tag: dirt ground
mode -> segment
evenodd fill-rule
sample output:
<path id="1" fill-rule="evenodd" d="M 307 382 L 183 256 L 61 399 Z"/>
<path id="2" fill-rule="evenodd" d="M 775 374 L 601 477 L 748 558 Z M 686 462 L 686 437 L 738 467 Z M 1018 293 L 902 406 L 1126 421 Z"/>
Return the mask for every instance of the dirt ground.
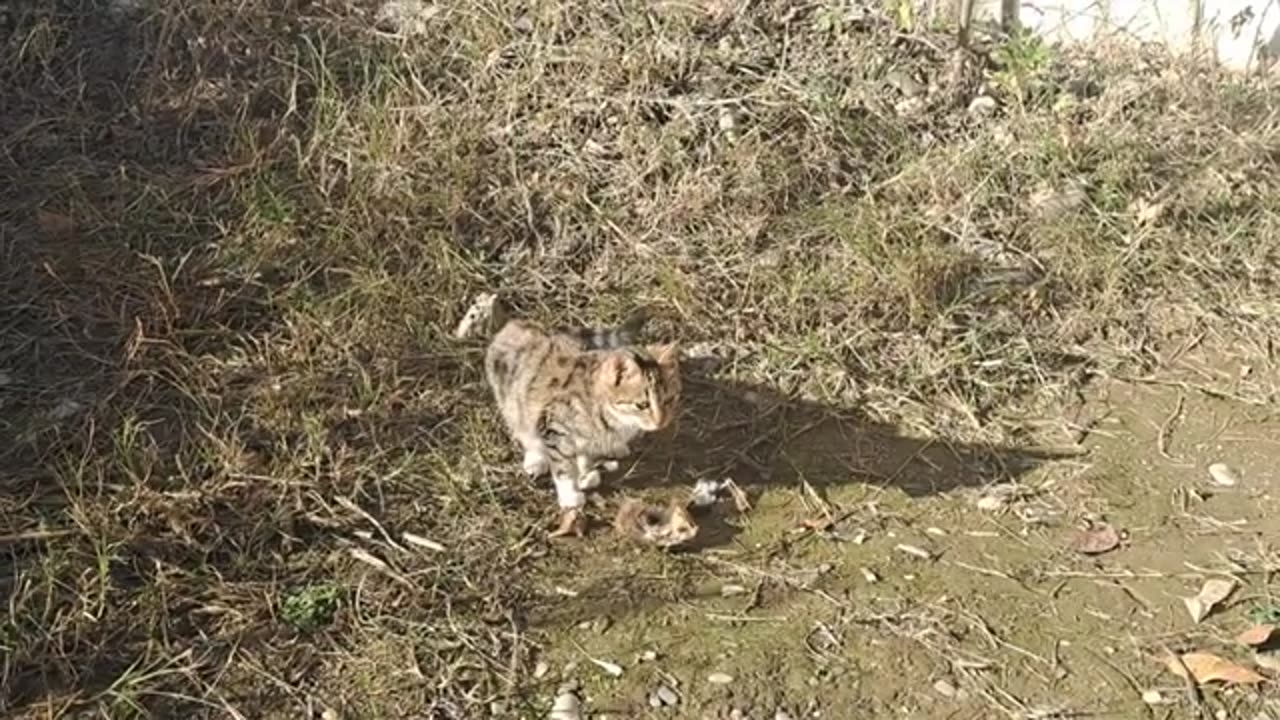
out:
<path id="1" fill-rule="evenodd" d="M 1185 684 L 1165 668 L 1170 652 L 1209 651 L 1250 665 L 1252 652 L 1233 638 L 1275 607 L 1276 437 L 1275 414 L 1259 403 L 1226 394 L 1246 377 L 1247 366 L 1202 349 L 1185 353 L 1161 382 L 1106 380 L 1088 387 L 1083 404 L 1052 419 L 1082 439 L 1079 454 L 1038 463 L 1021 473 L 993 457 L 962 459 L 966 449 L 880 434 L 851 422 L 823 434 L 802 425 L 783 446 L 754 458 L 772 477 L 748 481 L 756 506 L 740 517 L 714 519 L 709 541 L 691 553 L 666 558 L 609 543 L 588 549 L 554 548 L 547 566 L 573 564 L 572 574 L 549 574 L 547 594 L 565 594 L 548 612 L 569 630 L 547 649 L 553 679 L 581 679 L 592 710 L 610 717 L 910 717 L 914 718 L 1193 717 L 1269 718 L 1280 710 L 1273 693 L 1234 688 L 1193 700 Z M 1210 578 L 1232 579 L 1238 586 L 1210 617 L 1196 624 L 1184 604 Z M 1086 523 L 1106 523 L 1120 531 L 1120 547 L 1099 556 L 1075 551 L 1075 536 Z M 1240 484 L 1224 488 L 1211 480 L 1207 466 L 1225 461 L 1239 472 Z M 648 699 L 660 685 L 678 691 L 679 706 L 652 710 Z M 805 520 L 823 517 L 818 495 L 838 521 L 820 533 L 805 529 Z M 627 670 L 617 679 L 592 664 L 592 658 L 621 663 Z M 978 506 L 982 497 L 1009 498 L 998 507 Z M 716 672 L 733 678 L 723 686 L 707 681 Z M 904 545 L 928 552 L 920 558 Z"/>
<path id="2" fill-rule="evenodd" d="M 1268 78 L 1234 78 L 1151 48 L 1052 49 L 1025 35 L 979 28 L 965 48 L 946 19 L 839 0 L 420 2 L 412 0 L 55 0 L 0 5 L 0 716 L 18 718 L 540 719 L 570 701 L 585 718 L 1280 718 L 1276 648 L 1239 643 L 1242 630 L 1279 623 L 1277 344 L 1280 327 L 1280 89 Z M 651 337 L 682 343 L 684 392 L 678 423 L 643 446 L 600 492 L 585 539 L 548 542 L 555 511 L 552 489 L 524 478 L 481 378 L 482 342 L 452 334 L 474 297 L 495 290 L 536 320 L 611 324 L 641 304 L 652 310 Z M 668 552 L 624 542 L 607 528 L 622 497 L 680 498 L 705 479 L 732 479 L 747 495 L 703 510 L 692 546 Z M 1184 600 L 1224 580 L 1231 591 L 1195 623 Z M 1172 655 L 1206 672 L 1195 651 L 1227 661 L 1197 684 L 1169 670 Z M 1228 485 L 1210 476 L 1216 462 L 1232 469 Z"/>

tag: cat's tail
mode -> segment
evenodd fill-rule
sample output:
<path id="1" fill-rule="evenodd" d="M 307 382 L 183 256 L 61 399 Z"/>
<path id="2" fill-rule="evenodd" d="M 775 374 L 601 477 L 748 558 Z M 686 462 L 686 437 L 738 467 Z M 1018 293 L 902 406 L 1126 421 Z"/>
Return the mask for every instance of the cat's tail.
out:
<path id="1" fill-rule="evenodd" d="M 554 328 L 553 333 L 577 342 L 584 350 L 603 350 L 619 348 L 637 344 L 643 327 L 648 322 L 650 316 L 647 308 L 642 307 L 632 312 L 619 326 L 580 328 L 563 326 Z M 503 328 L 513 316 L 511 308 L 498 293 L 482 293 L 477 297 L 456 327 L 454 334 L 457 339 L 476 338 L 490 338 Z"/>
<path id="2" fill-rule="evenodd" d="M 611 327 L 577 328 L 560 327 L 555 329 L 557 333 L 572 338 L 588 350 L 603 350 L 620 348 L 637 344 L 643 327 L 649 319 L 649 312 L 643 307 L 634 311 L 619 325 Z"/>
<path id="3" fill-rule="evenodd" d="M 456 326 L 454 333 L 456 339 L 477 338 L 489 338 L 503 327 L 510 315 L 510 309 L 497 293 L 480 293 Z"/>

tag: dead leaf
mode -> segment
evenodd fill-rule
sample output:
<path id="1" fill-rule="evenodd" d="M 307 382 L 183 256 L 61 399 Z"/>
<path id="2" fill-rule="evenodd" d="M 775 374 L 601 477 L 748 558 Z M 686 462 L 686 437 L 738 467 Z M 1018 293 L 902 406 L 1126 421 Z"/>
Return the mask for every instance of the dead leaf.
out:
<path id="1" fill-rule="evenodd" d="M 1137 224 L 1142 225 L 1147 225 L 1152 223 L 1158 219 L 1163 213 L 1165 209 L 1165 203 L 1160 201 L 1149 201 L 1144 198 L 1138 198 L 1128 208 L 1136 217 Z"/>
<path id="2" fill-rule="evenodd" d="M 1252 626 L 1241 633 L 1236 638 L 1237 642 L 1243 645 L 1254 647 L 1264 645 L 1270 640 L 1276 629 L 1275 625 L 1267 624 L 1258 624 Z"/>
<path id="3" fill-rule="evenodd" d="M 799 523 L 800 528 L 820 532 L 830 529 L 833 524 L 829 518 L 823 517 L 809 518 L 802 519 Z"/>
<path id="4" fill-rule="evenodd" d="M 1226 579 L 1214 578 L 1206 581 L 1196 597 L 1182 598 L 1194 622 L 1199 623 L 1219 604 L 1229 596 L 1235 587 L 1235 581 Z"/>
<path id="5" fill-rule="evenodd" d="M 1106 553 L 1118 547 L 1121 541 L 1120 534 L 1111 526 L 1105 523 L 1096 525 L 1086 530 L 1080 531 L 1071 543 L 1072 548 L 1083 554 L 1092 555 Z"/>
<path id="6" fill-rule="evenodd" d="M 1209 653 L 1192 652 L 1184 654 L 1180 657 L 1170 656 L 1166 661 L 1166 665 L 1173 674 L 1186 679 L 1188 670 L 1197 684 L 1219 681 L 1229 684 L 1254 684 L 1264 682 L 1265 678 L 1254 671 Z"/>

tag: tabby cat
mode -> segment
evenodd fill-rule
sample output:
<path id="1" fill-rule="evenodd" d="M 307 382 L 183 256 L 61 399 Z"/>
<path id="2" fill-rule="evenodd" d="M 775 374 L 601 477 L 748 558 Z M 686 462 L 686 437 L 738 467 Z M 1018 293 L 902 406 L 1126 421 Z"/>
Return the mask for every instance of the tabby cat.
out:
<path id="1" fill-rule="evenodd" d="M 490 342 L 485 359 L 485 374 L 510 435 L 524 450 L 523 469 L 534 478 L 551 471 L 562 521 L 551 537 L 583 533 L 585 491 L 600 485 L 600 467 L 610 470 L 631 453 L 630 443 L 642 434 L 664 429 L 676 415 L 681 387 L 677 344 L 637 345 L 636 335 L 645 318 L 638 314 L 618 328 L 609 330 L 556 328 L 549 331 L 531 321 L 516 319 L 506 321 Z"/>

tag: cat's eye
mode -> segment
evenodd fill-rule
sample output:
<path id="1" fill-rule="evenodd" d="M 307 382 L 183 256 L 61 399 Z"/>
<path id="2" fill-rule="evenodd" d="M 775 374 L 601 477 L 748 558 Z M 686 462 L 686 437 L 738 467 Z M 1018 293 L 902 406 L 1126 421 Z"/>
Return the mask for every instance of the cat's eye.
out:
<path id="1" fill-rule="evenodd" d="M 650 403 L 647 400 L 634 403 L 634 407 L 638 410 L 644 411 L 649 409 Z"/>

